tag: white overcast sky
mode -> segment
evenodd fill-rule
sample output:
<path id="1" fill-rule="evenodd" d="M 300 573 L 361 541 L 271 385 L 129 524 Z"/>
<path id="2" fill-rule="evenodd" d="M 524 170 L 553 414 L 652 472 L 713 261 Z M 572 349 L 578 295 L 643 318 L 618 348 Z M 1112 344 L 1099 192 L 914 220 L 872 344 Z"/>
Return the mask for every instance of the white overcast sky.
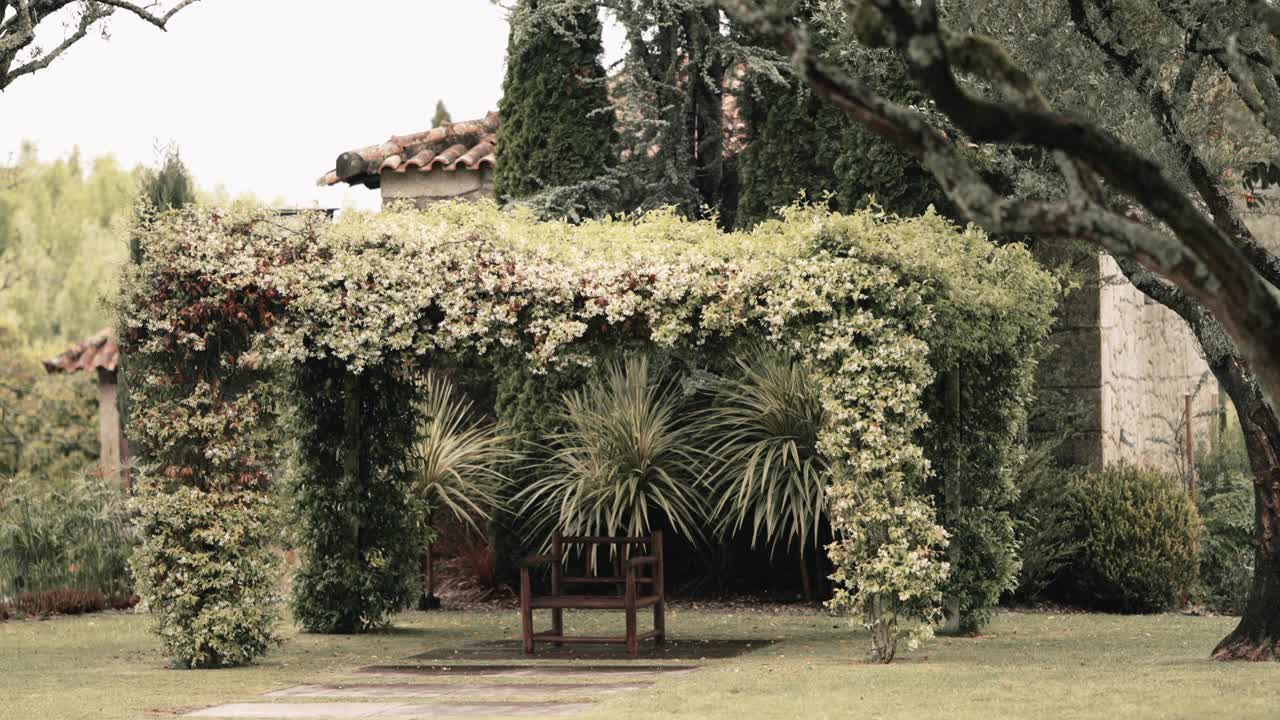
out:
<path id="1" fill-rule="evenodd" d="M 199 184 L 206 189 L 223 186 L 233 195 L 250 192 L 267 202 L 279 199 L 290 205 L 377 208 L 378 192 L 361 187 L 316 188 L 315 182 L 342 151 L 428 127 L 437 99 L 443 99 L 455 120 L 476 118 L 498 107 L 508 29 L 505 10 L 486 0 L 203 0 L 174 16 L 166 33 L 120 12 L 110 22 L 109 40 L 90 35 L 44 70 L 19 79 L 0 95 L 0 163 L 17 151 L 23 140 L 35 141 L 43 159 L 65 156 L 77 145 L 85 158 L 111 153 L 125 166 L 154 162 L 157 143 L 176 142 Z M 56 29 L 44 42 L 55 45 L 62 30 Z"/>

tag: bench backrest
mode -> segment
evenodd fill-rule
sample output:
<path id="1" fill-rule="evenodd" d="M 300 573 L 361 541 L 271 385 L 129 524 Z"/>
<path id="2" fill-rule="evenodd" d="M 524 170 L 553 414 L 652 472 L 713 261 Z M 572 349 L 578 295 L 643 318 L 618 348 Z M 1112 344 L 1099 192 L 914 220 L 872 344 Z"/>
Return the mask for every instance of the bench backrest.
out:
<path id="1" fill-rule="evenodd" d="M 650 573 L 642 581 L 653 585 L 656 593 L 662 595 L 664 590 L 663 575 L 663 532 L 655 529 L 650 535 L 634 537 L 578 536 L 564 536 L 557 530 L 552 536 L 550 559 L 552 594 L 561 594 L 563 584 L 593 584 L 610 585 L 624 583 L 625 575 L 621 569 L 623 563 L 632 557 L 632 546 L 647 546 L 654 561 Z M 564 576 L 564 548 L 569 545 L 582 545 L 586 546 L 609 545 L 621 546 L 616 556 L 613 575 L 596 574 L 583 576 Z"/>

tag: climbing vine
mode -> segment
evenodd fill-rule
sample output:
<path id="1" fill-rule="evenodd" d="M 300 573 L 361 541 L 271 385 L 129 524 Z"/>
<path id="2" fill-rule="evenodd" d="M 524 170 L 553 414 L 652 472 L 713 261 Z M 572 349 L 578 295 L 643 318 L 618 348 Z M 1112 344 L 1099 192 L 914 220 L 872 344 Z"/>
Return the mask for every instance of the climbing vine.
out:
<path id="1" fill-rule="evenodd" d="M 246 446 L 267 434 L 258 406 L 268 394 L 260 368 L 291 368 L 303 458 L 298 462 L 305 563 L 293 599 L 304 627 L 346 632 L 378 626 L 409 598 L 401 581 L 410 565 L 415 524 L 399 488 L 411 434 L 414 379 L 426 368 L 442 363 L 519 362 L 532 375 L 590 367 L 613 348 L 638 344 L 694 354 L 734 338 L 757 337 L 789 350 L 820 378 L 827 421 L 818 445 L 834 466 L 829 493 L 838 608 L 872 629 L 877 657 L 892 660 L 899 638 L 924 638 L 940 612 L 949 563 L 920 433 L 927 423 L 923 399 L 935 377 L 930 342 L 960 337 L 948 347 L 1014 352 L 1052 302 L 1052 283 L 1020 246 L 995 247 L 976 230 L 960 230 L 934 214 L 903 220 L 867 210 L 848 216 L 797 208 L 746 233 L 722 233 L 711 222 L 686 221 L 669 212 L 569 226 L 481 205 L 443 204 L 429 209 L 347 215 L 334 224 L 317 215 L 285 220 L 265 210 L 187 210 L 163 216 L 140 230 L 146 260 L 131 271 L 120 307 L 128 349 L 148 358 L 137 423 L 146 425 L 154 466 L 145 470 L 144 503 L 166 508 L 182 495 L 245 466 L 246 480 L 208 485 L 204 492 L 264 492 L 272 473 L 268 455 Z M 156 578 L 144 588 L 175 650 L 203 633 L 217 646 L 238 641 L 233 627 L 205 621 L 205 612 L 243 612 L 238 606 L 209 604 L 227 590 L 160 567 L 192 538 L 151 525 L 141 567 Z M 245 531 L 232 544 L 211 544 L 206 560 L 267 555 L 271 532 Z M 267 570 L 242 577 L 245 592 L 266 602 L 273 577 Z M 266 647 L 259 642 L 219 656 L 216 665 L 247 661 Z M 241 618 L 267 637 L 272 615 Z M 170 596 L 190 599 L 184 605 L 165 604 Z"/>

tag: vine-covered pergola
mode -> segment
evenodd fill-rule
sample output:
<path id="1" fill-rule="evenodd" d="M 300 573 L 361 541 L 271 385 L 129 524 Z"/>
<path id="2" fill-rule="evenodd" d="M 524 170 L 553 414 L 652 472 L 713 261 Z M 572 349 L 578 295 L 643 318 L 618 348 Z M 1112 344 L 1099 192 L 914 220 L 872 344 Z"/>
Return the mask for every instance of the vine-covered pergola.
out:
<path id="1" fill-rule="evenodd" d="M 187 667 L 246 663 L 268 648 L 279 616 L 276 551 L 284 526 L 274 481 L 290 452 L 298 476 L 289 499 L 303 564 L 294 584 L 293 611 L 304 629 L 348 633 L 382 625 L 410 599 L 421 534 L 410 508 L 409 449 L 416 433 L 418 382 L 424 368 L 450 364 L 518 363 L 535 374 L 592 366 L 602 354 L 622 348 L 658 347 L 692 366 L 761 338 L 792 353 L 819 382 L 827 419 L 818 448 L 833 464 L 828 500 L 837 607 L 871 627 L 876 646 L 890 653 L 899 635 L 917 639 L 939 618 L 945 592 L 967 622 L 978 623 L 1015 572 L 1010 476 L 1032 373 L 1058 287 L 1020 245 L 995 246 L 978 230 L 956 228 L 938 215 L 897 219 L 869 210 L 846 216 L 799 208 L 750 232 L 728 233 L 665 213 L 575 225 L 542 221 L 487 205 L 444 204 L 429 209 L 346 215 L 335 224 L 321 215 L 284 219 L 265 209 L 187 210 L 148 219 L 136 229 L 145 260 L 129 270 L 119 304 L 121 338 L 129 359 L 134 406 L 131 430 L 145 457 L 138 488 L 144 543 L 135 560 L 140 587 L 168 650 Z"/>

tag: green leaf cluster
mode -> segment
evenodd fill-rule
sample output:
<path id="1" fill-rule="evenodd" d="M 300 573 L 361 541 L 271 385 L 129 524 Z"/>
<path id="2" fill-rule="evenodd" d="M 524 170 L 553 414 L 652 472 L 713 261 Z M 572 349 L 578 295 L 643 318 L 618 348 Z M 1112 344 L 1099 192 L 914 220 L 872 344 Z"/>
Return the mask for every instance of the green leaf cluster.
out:
<path id="1" fill-rule="evenodd" d="M 427 537 L 427 526 L 414 490 L 419 478 L 413 453 L 421 416 L 415 402 L 418 393 L 412 382 L 384 366 L 371 367 L 356 375 L 341 363 L 326 359 L 311 359 L 292 370 L 289 396 L 295 406 L 294 429 L 297 445 L 298 478 L 293 489 L 295 541 L 305 560 L 294 580 L 292 607 L 297 620 L 307 631 L 329 633 L 358 633 L 385 627 L 393 616 L 416 598 L 418 560 Z"/>

